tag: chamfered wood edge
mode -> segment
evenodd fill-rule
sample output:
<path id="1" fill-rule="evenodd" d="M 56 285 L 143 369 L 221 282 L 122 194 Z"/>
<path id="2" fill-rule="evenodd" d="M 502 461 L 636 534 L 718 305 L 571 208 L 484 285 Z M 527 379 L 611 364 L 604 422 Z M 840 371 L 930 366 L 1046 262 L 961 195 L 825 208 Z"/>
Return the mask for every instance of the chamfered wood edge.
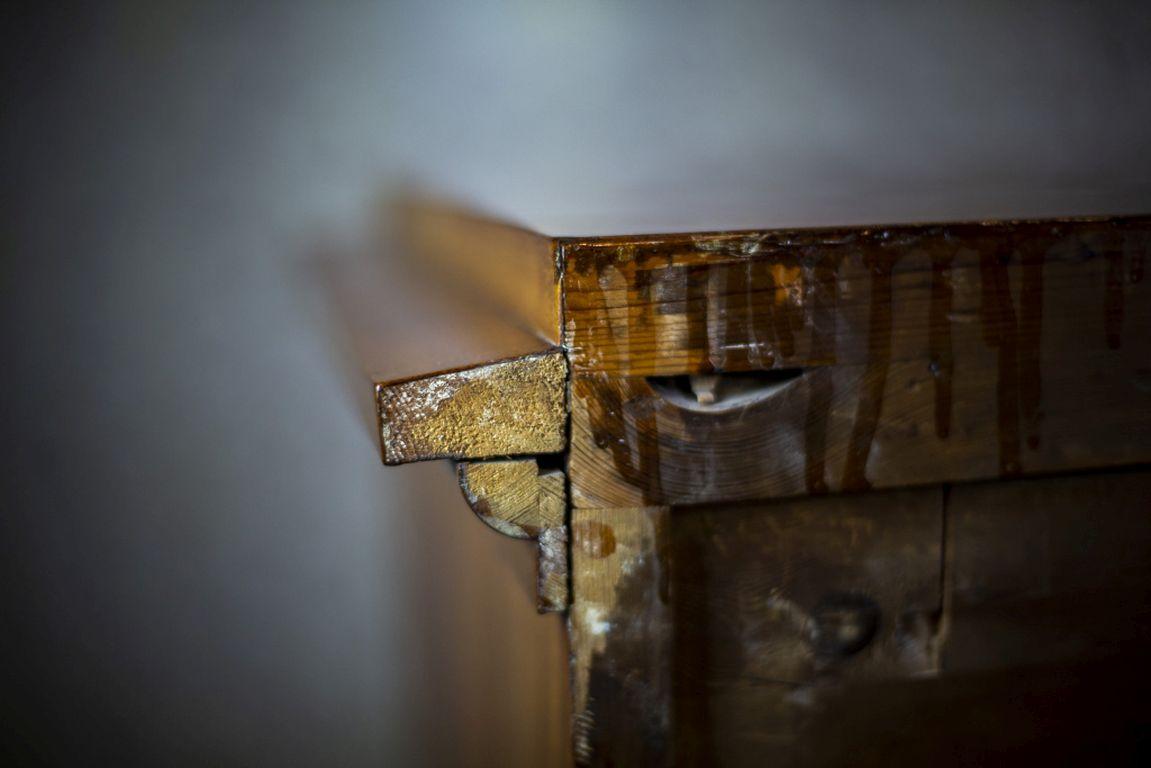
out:
<path id="1" fill-rule="evenodd" d="M 440 283 L 470 300 L 477 301 L 505 314 L 515 323 L 553 344 L 560 344 L 562 329 L 562 265 L 554 238 L 443 200 L 410 194 L 391 201 L 391 218 L 402 241 L 435 276 Z"/>
<path id="2" fill-rule="evenodd" d="M 1091 224 L 1114 222 L 1130 223 L 1151 222 L 1151 212 L 1121 215 L 1099 214 L 1072 216 L 938 220 L 918 222 L 899 222 L 850 225 L 799 227 L 755 227 L 742 229 L 683 231 L 627 235 L 602 235 L 594 236 L 566 235 L 552 236 L 565 261 L 575 251 L 586 249 L 611 249 L 621 246 L 665 246 L 679 248 L 687 247 L 719 254 L 740 252 L 738 248 L 724 249 L 725 244 L 737 245 L 757 239 L 787 247 L 842 244 L 840 238 L 853 235 L 882 236 L 886 233 L 885 239 L 918 234 L 940 229 L 963 229 L 988 232 L 1022 226 L 1037 226 Z"/>

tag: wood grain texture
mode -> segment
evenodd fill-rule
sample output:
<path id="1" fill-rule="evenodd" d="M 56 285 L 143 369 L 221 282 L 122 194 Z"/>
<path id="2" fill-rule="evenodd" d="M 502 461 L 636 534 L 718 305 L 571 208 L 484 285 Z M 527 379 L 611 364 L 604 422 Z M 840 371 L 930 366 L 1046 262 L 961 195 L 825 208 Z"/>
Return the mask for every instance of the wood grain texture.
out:
<path id="1" fill-rule="evenodd" d="M 477 517 L 498 533 L 515 538 L 535 540 L 537 546 L 537 608 L 541 613 L 566 611 L 569 600 L 565 475 L 557 470 L 541 470 L 534 459 L 460 462 L 457 468 L 458 480 L 465 499 Z"/>
<path id="2" fill-rule="evenodd" d="M 671 719 L 672 627 L 667 564 L 669 537 L 667 508 L 600 510 L 581 509 L 572 511 L 572 605 L 569 617 L 569 632 L 572 645 L 573 731 L 576 762 L 580 765 L 667 765 L 671 755 Z"/>
<path id="3" fill-rule="evenodd" d="M 942 483 L 1151 464 L 1151 292 L 1142 276 L 1151 238 L 1149 217 L 554 239 L 448 211 L 422 210 L 407 220 L 410 241 L 456 281 L 541 339 L 562 340 L 562 348 L 459 372 L 390 383 L 381 430 L 397 461 L 458 455 L 487 458 L 566 451 L 571 510 L 560 472 L 540 472 L 534 460 L 481 462 L 460 467 L 468 502 L 495 528 L 538 543 L 538 607 L 561 611 L 570 602 L 575 757 L 580 764 L 816 764 L 884 761 L 899 736 L 870 739 L 850 707 L 886 707 L 948 739 L 947 706 L 958 703 L 1000 713 L 1022 732 L 1035 724 L 1001 699 L 1042 702 L 1067 690 L 1097 692 L 1088 670 L 1119 669 L 1147 644 L 1150 529 L 1139 514 L 1150 490 L 1139 473 L 947 488 Z M 529 359 L 560 367 L 546 379 L 546 430 L 524 427 L 524 379 L 497 369 Z M 1070 727 L 1081 706 L 1048 709 L 1058 728 Z M 1015 675 L 1018 666 L 1043 664 L 1049 675 Z M 570 391 L 570 431 L 565 433 L 563 387 Z"/>
<path id="4" fill-rule="evenodd" d="M 1145 693 L 1151 674 L 1145 650 L 1151 637 L 1151 474 L 1144 468 L 1110 473 L 963 485 L 949 489 L 946 506 L 945 613 L 940 631 L 939 674 L 928 680 L 858 681 L 826 693 L 797 736 L 793 765 L 940 765 L 1142 764 L 1151 714 Z M 757 765 L 762 757 L 750 750 L 729 764 Z"/>
<path id="5" fill-rule="evenodd" d="M 941 607 L 942 491 L 931 489 L 852 497 L 794 500 L 752 506 L 573 510 L 573 601 L 570 621 L 574 668 L 576 757 L 588 764 L 708 765 L 755 748 L 759 756 L 787 753 L 821 690 L 848 681 L 921 677 L 937 671 L 937 627 Z"/>
<path id="6" fill-rule="evenodd" d="M 460 462 L 457 467 L 457 475 L 461 490 L 473 512 L 487 525 L 500 533 L 514 538 L 535 539 L 546 525 L 541 514 L 541 479 L 536 459 L 512 460 L 478 461 Z M 561 513 L 558 523 L 563 522 Z"/>
<path id="7" fill-rule="evenodd" d="M 565 405 L 567 369 L 564 353 L 555 351 L 400 381 L 378 383 L 376 389 L 381 444 L 385 464 L 399 464 L 422 460 L 447 458 L 464 459 L 562 452 L 566 445 L 566 410 Z"/>
<path id="8" fill-rule="evenodd" d="M 1039 664 L 1078 664 L 1142 658 L 1151 639 L 1151 493 L 1151 471 L 1147 469 L 1007 483 L 962 485 L 951 489 L 948 501 L 948 629 L 941 662 L 948 673 L 974 672 Z"/>
<path id="9" fill-rule="evenodd" d="M 564 346 L 569 350 L 574 374 L 603 373 L 618 377 L 870 363 L 881 355 L 891 360 L 932 359 L 945 368 L 948 345 L 1042 333 L 1044 316 L 1069 309 L 1067 303 L 1052 303 L 1047 297 L 1074 297 L 1073 313 L 1097 312 L 1108 318 L 1103 343 L 1118 345 L 1125 327 L 1138 334 L 1143 327 L 1124 315 L 1124 299 L 1137 292 L 1151 240 L 1151 222 L 1145 217 L 1128 218 L 678 235 L 561 241 L 564 264 Z M 1005 298 L 1014 296 L 1024 305 L 1008 313 Z M 1031 301 L 1037 291 L 1045 295 L 1042 308 Z"/>
<path id="10" fill-rule="evenodd" d="M 938 673 L 937 632 L 942 606 L 943 493 L 939 488 L 743 505 L 674 508 L 671 515 L 670 581 L 675 629 L 674 680 L 676 762 L 690 764 L 786 764 L 799 746 L 808 721 L 818 713 L 823 698 L 841 687 L 880 680 L 921 679 Z"/>
<path id="11" fill-rule="evenodd" d="M 575 510 L 575 595 L 572 618 L 577 743 L 590 764 L 786 765 L 889 764 L 947 743 L 946 765 L 985 761 L 1002 751 L 1021 760 L 1060 753 L 1086 755 L 1103 745 L 1119 754 L 1133 753 L 1150 714 L 1140 688 L 1150 677 L 1144 651 L 1151 634 L 1151 519 L 1146 514 L 1151 472 L 1131 471 L 729 505 L 636 509 Z M 634 707 L 661 717 L 641 721 Z"/>
<path id="12" fill-rule="evenodd" d="M 801 363 L 786 380 L 748 392 L 707 405 L 674 386 L 677 379 L 574 372 L 572 386 L 571 482 L 575 506 L 599 507 L 712 502 L 922 484 L 1132 464 L 1151 460 L 1151 315 L 1151 289 L 1141 278 L 1147 242 L 1143 229 L 1091 221 L 1071 241 L 1066 234 L 1045 250 L 1010 248 L 1003 259 L 971 250 L 945 262 L 924 257 L 927 269 L 902 273 L 879 266 L 834 280 L 838 296 L 867 296 L 858 307 L 815 291 L 800 327 L 809 337 L 788 361 Z M 741 355 L 735 368 L 746 368 L 753 361 Z M 660 356 L 663 371 L 680 370 Z M 758 363 L 778 365 L 765 356 Z"/>
<path id="13" fill-rule="evenodd" d="M 555 526 L 543 530 L 538 537 L 536 607 L 539 613 L 561 613 L 566 611 L 570 604 L 569 576 L 568 531 L 567 526 Z"/>

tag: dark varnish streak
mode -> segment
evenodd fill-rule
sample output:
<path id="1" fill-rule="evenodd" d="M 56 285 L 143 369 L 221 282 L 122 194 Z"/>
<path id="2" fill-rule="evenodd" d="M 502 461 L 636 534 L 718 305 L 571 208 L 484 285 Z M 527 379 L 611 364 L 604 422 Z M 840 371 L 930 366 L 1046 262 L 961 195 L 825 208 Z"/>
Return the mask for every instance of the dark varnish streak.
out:
<path id="1" fill-rule="evenodd" d="M 892 332 L 892 274 L 895 258 L 890 252 L 873 247 L 864 256 L 864 262 L 871 272 L 870 313 L 868 339 L 868 361 L 865 371 L 847 456 L 842 486 L 846 490 L 865 490 L 871 487 L 866 477 L 866 466 L 880 416 L 891 354 Z"/>
<path id="2" fill-rule="evenodd" d="M 1021 314 L 1018 331 L 1018 354 L 1020 411 L 1027 437 L 1027 445 L 1030 450 L 1038 450 L 1040 442 L 1042 384 L 1041 367 L 1041 342 L 1043 319 L 1043 272 L 1049 240 L 1041 239 L 1021 246 L 1022 271 Z"/>
<path id="3" fill-rule="evenodd" d="M 838 256 L 825 255 L 810 268 L 812 273 L 811 311 L 812 319 L 811 357 L 826 361 L 826 366 L 807 371 L 809 399 L 805 423 L 804 447 L 805 451 L 805 485 L 808 493 L 825 493 L 828 489 L 825 473 L 828 420 L 834 394 L 833 369 L 836 359 L 836 337 L 838 293 L 837 274 L 840 260 Z"/>
<path id="4" fill-rule="evenodd" d="M 1107 265 L 1104 314 L 1106 339 L 1109 349 L 1119 349 L 1121 345 L 1121 335 L 1124 313 L 1123 259 L 1124 255 L 1120 242 L 1107 243 L 1106 258 Z"/>
<path id="5" fill-rule="evenodd" d="M 938 438 L 945 439 L 950 435 L 952 402 L 952 383 L 954 367 L 950 316 L 953 302 L 953 286 L 951 277 L 952 245 L 944 239 L 931 253 L 932 268 L 931 297 L 929 313 L 929 365 L 934 385 L 934 417 L 935 433 Z"/>
<path id="6" fill-rule="evenodd" d="M 1011 293 L 1007 266 L 1013 250 L 990 242 L 980 255 L 982 297 L 981 306 L 982 331 L 985 342 L 998 352 L 997 413 L 1000 474 L 1013 475 L 1020 473 L 1019 382 L 1017 359 L 1018 340 L 1016 320 Z"/>

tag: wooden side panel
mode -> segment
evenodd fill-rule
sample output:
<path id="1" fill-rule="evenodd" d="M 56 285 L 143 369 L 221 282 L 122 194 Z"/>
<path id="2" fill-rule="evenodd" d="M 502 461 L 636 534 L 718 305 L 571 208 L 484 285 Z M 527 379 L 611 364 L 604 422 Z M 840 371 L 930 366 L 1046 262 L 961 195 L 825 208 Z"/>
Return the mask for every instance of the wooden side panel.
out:
<path id="1" fill-rule="evenodd" d="M 949 674 L 1037 664 L 1084 663 L 1101 660 L 1142 657 L 1151 640 L 1151 471 L 1133 471 L 1011 483 L 959 486 L 951 490 L 948 506 L 948 539 L 949 629 L 942 662 Z"/>
<path id="2" fill-rule="evenodd" d="M 914 677 L 933 674 L 937 667 L 936 630 L 941 604 L 942 492 L 934 489 L 897 492 L 869 497 L 808 499 L 740 507 L 661 508 L 573 510 L 573 604 L 570 618 L 577 759 L 586 764 L 653 765 L 725 763 L 749 754 L 787 757 L 802 726 L 824 689 L 848 681 Z"/>
<path id="3" fill-rule="evenodd" d="M 672 593 L 675 618 L 675 725 L 677 756 L 689 764 L 788 764 L 806 724 L 816 714 L 824 697 L 841 686 L 864 681 L 921 678 L 937 672 L 936 629 L 942 607 L 941 578 L 943 527 L 942 491 L 933 489 L 860 496 L 809 499 L 744 506 L 679 508 L 672 510 Z"/>
<path id="4" fill-rule="evenodd" d="M 941 631 L 938 676 L 931 679 L 854 683 L 828 695 L 800 734 L 800 747 L 791 765 L 894 765 L 1133 765 L 1146 763 L 1146 734 L 1151 731 L 1151 708 L 1146 693 L 1151 677 L 1146 651 L 1151 630 L 1151 472 L 1144 470 L 953 487 L 948 495 L 945 615 Z"/>
<path id="5" fill-rule="evenodd" d="M 467 297 L 485 303 L 553 344 L 560 342 L 561 293 L 560 272 L 554 240 L 546 236 L 454 207 L 427 201 L 411 201 L 398 206 L 401 231 L 409 246 L 434 270 L 442 287 L 453 287 Z"/>
<path id="6" fill-rule="evenodd" d="M 1151 668 L 1145 653 L 1151 630 L 1151 472 L 1127 472 L 747 504 L 645 509 L 575 510 L 576 593 L 572 616 L 577 741 L 583 761 L 595 764 L 800 765 L 980 764 L 1070 758 L 1077 763 L 1102 757 L 1130 760 L 1151 722 L 1144 692 Z"/>

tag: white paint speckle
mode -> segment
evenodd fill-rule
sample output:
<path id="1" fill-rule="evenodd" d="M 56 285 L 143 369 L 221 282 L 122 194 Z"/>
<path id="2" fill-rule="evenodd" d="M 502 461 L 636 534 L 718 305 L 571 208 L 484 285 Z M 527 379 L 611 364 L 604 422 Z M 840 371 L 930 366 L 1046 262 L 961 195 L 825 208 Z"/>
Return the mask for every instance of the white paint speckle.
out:
<path id="1" fill-rule="evenodd" d="M 604 620 L 602 611 L 597 608 L 593 607 L 586 610 L 585 615 L 585 622 L 589 632 L 594 635 L 606 635 L 611 629 L 611 622 Z"/>

